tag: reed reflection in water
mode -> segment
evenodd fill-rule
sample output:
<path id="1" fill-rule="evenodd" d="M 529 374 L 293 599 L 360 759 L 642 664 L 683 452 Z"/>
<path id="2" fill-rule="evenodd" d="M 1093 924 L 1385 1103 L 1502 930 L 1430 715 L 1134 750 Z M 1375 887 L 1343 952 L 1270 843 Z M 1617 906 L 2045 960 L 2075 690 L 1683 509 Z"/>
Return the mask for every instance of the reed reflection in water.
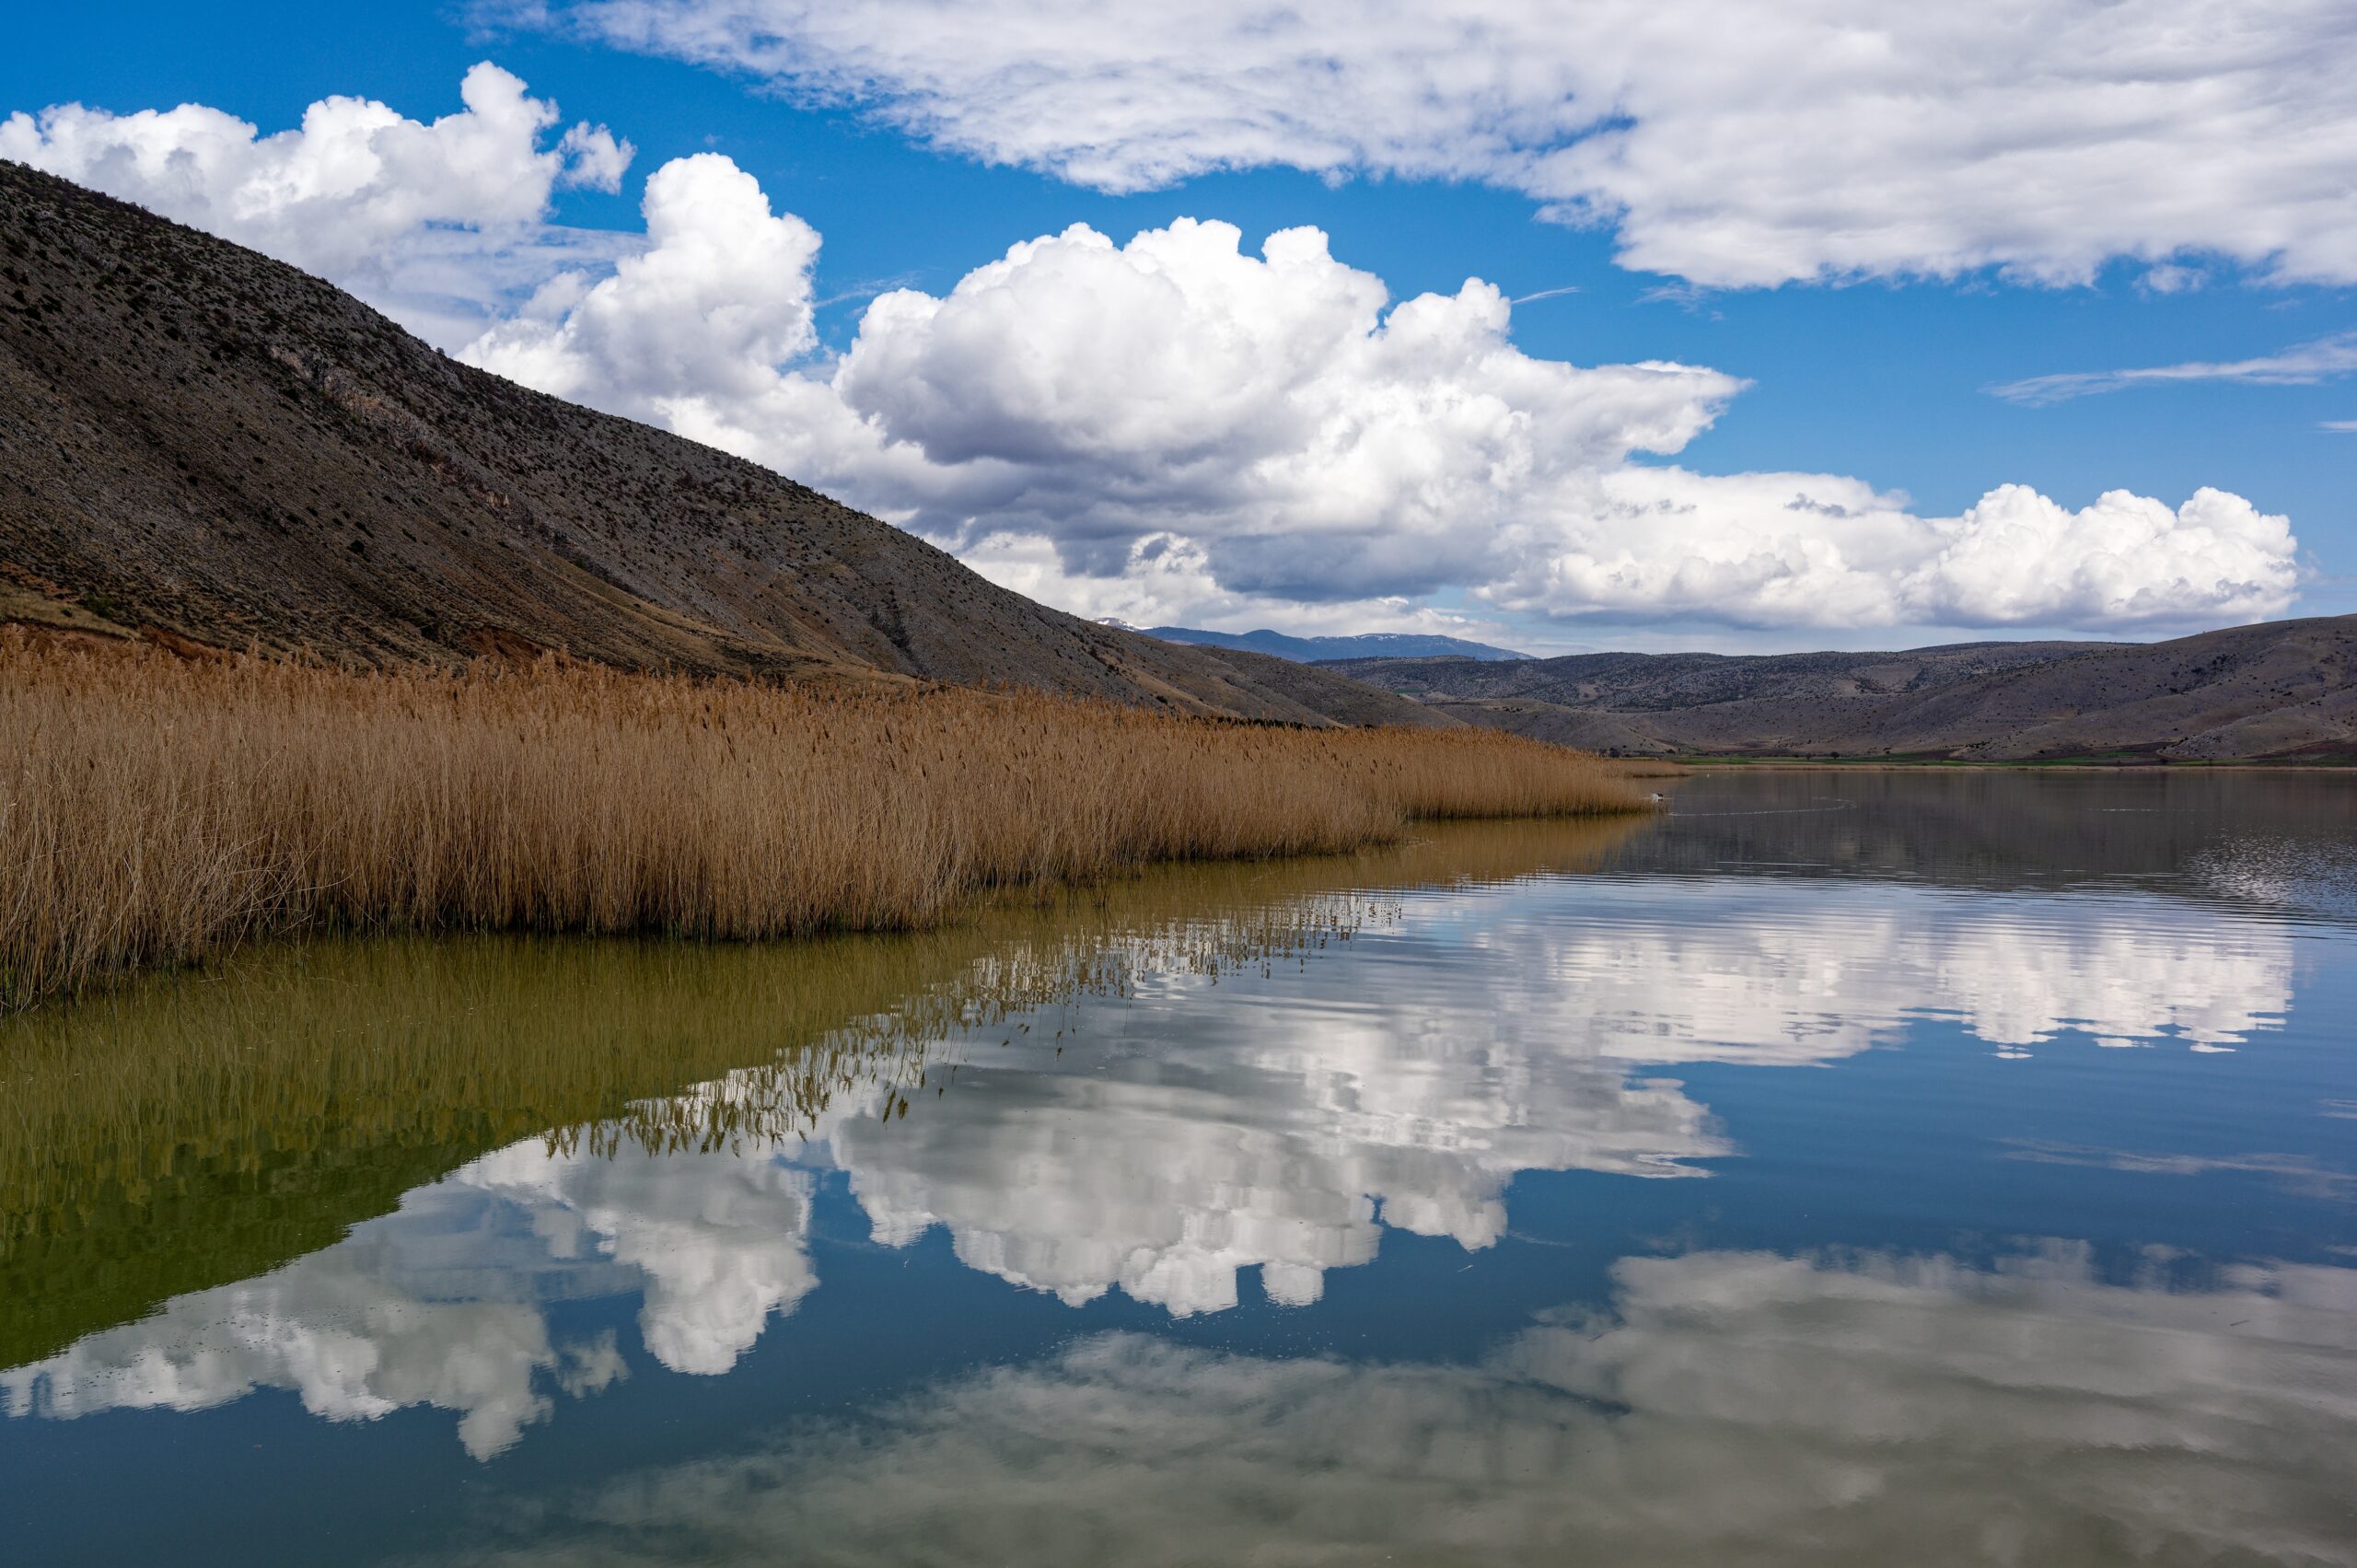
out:
<path id="1" fill-rule="evenodd" d="M 928 1064 L 1010 1016 L 1123 991 L 1155 971 L 1202 976 L 1294 960 L 1398 912 L 1387 889 L 1591 867 L 1634 830 L 1627 819 L 1450 825 L 1383 850 L 1307 860 L 1164 867 L 1080 893 L 1000 900 L 935 932 L 761 947 L 502 937 L 324 941 L 250 953 L 214 982 L 155 980 L 76 1008 L 0 1022 L 10 1082 L 0 1120 L 0 1366 L 23 1363 L 176 1294 L 250 1276 L 333 1242 L 347 1227 L 479 1156 L 518 1141 L 541 1143 L 550 1160 L 620 1151 L 749 1153 L 805 1142 L 837 1099 L 890 1090 L 893 1105 L 941 1086 Z"/>
<path id="2" fill-rule="evenodd" d="M 382 1558 L 530 1562 L 1176 1562 L 1376 1557 L 1433 1562 L 2357 1562 L 2341 1458 L 2357 1438 L 2357 1168 L 2344 1131 L 2357 1074 L 2337 1026 L 2357 1005 L 2344 855 L 2357 796 L 2309 782 L 1924 779 L 1695 779 L 1657 823 L 1442 829 L 1389 855 L 1160 873 L 1081 897 L 1001 904 L 934 935 L 796 950 L 528 943 L 293 948 L 207 986 L 168 986 L 22 1034 L 42 1137 L 8 1149 L 12 1276 L 48 1311 L 60 1280 L 87 1285 L 0 1377 L 17 1460 L 227 1434 L 225 1493 L 108 1521 L 107 1541 L 155 1540 L 265 1494 L 339 1532 L 373 1519 Z M 364 1485 L 331 1481 L 338 1454 L 394 1457 Z M 2047 854 L 2079 817 L 2104 824 L 2076 861 Z M 57 1464 L 81 1495 L 113 1496 L 99 1469 Z"/>

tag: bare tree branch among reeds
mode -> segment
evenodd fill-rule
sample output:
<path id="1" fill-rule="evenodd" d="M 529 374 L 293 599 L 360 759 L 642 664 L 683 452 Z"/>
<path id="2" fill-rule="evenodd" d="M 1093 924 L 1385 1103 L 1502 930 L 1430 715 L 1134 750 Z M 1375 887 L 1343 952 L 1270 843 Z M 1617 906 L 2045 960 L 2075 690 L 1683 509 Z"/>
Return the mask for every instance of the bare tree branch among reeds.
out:
<path id="1" fill-rule="evenodd" d="M 958 688 L 825 690 L 633 674 L 579 665 L 365 674 L 257 657 L 189 661 L 157 650 L 78 647 L 0 631 L 0 1008 L 19 1007 L 139 967 L 203 960 L 250 936 L 309 929 L 520 930 L 758 938 L 923 926 L 976 889 L 1090 880 L 1146 861 L 1289 854 L 1341 849 L 1396 835 L 1409 819 L 1639 810 L 1644 795 L 1607 761 L 1491 731 L 1286 728 L 1160 716 L 1107 703 Z"/>

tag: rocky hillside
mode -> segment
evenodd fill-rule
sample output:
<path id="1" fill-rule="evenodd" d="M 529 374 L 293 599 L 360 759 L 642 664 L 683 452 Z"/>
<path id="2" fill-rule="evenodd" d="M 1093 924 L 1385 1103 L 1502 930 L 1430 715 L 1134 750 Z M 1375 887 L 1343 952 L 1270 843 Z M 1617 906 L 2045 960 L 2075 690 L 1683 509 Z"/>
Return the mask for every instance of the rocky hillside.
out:
<path id="1" fill-rule="evenodd" d="M 1631 754 L 1894 757 L 2002 761 L 2092 757 L 2193 761 L 2264 759 L 2357 761 L 2357 616 L 2247 625 L 2156 644 L 1984 643 L 1892 652 L 1751 656 L 1607 654 L 1497 665 L 1463 660 L 1353 660 L 1329 666 L 1417 698 L 1450 715 L 1558 741 Z"/>
<path id="2" fill-rule="evenodd" d="M 301 648 L 358 664 L 562 651 L 621 666 L 826 679 L 1011 682 L 1172 709 L 1312 723 L 1450 722 L 1339 674 L 1248 653 L 1183 647 L 1061 614 L 993 585 L 917 539 L 761 468 L 676 436 L 569 404 L 450 361 L 347 295 L 293 268 L 15 164 L 0 163 L 0 619 L 229 647 Z"/>

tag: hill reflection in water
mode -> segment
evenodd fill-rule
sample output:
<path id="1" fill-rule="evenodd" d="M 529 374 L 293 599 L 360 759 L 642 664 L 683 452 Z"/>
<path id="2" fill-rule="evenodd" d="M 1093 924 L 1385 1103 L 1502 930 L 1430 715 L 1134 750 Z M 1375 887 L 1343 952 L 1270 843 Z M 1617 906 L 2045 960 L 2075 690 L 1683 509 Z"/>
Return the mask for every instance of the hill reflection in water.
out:
<path id="1" fill-rule="evenodd" d="M 483 939 L 324 941 L 250 953 L 217 978 L 151 980 L 114 997 L 0 1023 L 11 1078 L 0 1160 L 0 1365 L 197 1285 L 245 1276 L 324 1245 L 415 1187 L 516 1141 L 544 1144 L 549 1159 L 617 1152 L 753 1152 L 807 1139 L 839 1097 L 938 1089 L 927 1063 L 1013 1015 L 1116 996 L 1157 972 L 1201 977 L 1294 960 L 1398 914 L 1397 889 L 1593 868 L 1636 824 L 1585 820 L 1447 826 L 1390 849 L 1296 861 L 1166 867 L 1082 893 L 1002 898 L 947 928 L 915 935 L 765 945 Z"/>
<path id="2" fill-rule="evenodd" d="M 164 1422 L 271 1406 L 340 1426 L 433 1411 L 491 1487 L 465 1528 L 490 1554 L 584 1561 L 970 1561 L 1025 1547 L 1042 1561 L 1167 1562 L 1390 1549 L 1406 1560 L 1554 1561 L 1575 1539 L 1607 1561 L 1726 1561 L 1749 1542 L 1805 1543 L 1826 1561 L 2357 1560 L 2331 1458 L 2357 1437 L 2357 1173 L 2348 1162 L 2351 790 L 2342 781 L 1794 774 L 1689 780 L 1661 823 L 1451 827 L 1380 855 L 1165 871 L 1074 898 L 1013 899 L 930 936 L 772 948 L 493 942 L 308 946 L 10 1028 L 18 1089 L 6 1174 L 8 1438 L 108 1411 Z M 761 1412 L 679 1441 L 658 1434 L 712 1389 L 750 1379 Z M 1004 1319 L 1001 1350 L 906 1354 Z M 563 1435 L 567 1474 L 507 1468 Z M 323 1512 L 393 1508 L 399 1476 Z M 383 1550 L 456 1551 L 403 1525 Z"/>

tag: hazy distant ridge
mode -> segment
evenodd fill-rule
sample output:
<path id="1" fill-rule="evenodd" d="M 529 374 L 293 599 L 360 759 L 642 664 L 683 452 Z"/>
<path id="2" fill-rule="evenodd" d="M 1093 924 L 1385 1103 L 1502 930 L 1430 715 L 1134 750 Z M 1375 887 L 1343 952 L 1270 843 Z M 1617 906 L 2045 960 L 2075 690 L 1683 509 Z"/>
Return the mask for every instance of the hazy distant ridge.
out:
<path id="1" fill-rule="evenodd" d="M 1261 653 L 1299 662 L 1336 661 L 1347 659 L 1404 657 L 1411 658 L 1461 657 L 1488 662 L 1528 659 L 1529 655 L 1477 642 L 1437 634 L 1376 633 L 1333 636 L 1295 636 L 1265 629 L 1236 633 L 1168 626 L 1143 628 L 1144 634 L 1168 642 Z M 1105 624 L 1122 625 L 1109 620 Z"/>

